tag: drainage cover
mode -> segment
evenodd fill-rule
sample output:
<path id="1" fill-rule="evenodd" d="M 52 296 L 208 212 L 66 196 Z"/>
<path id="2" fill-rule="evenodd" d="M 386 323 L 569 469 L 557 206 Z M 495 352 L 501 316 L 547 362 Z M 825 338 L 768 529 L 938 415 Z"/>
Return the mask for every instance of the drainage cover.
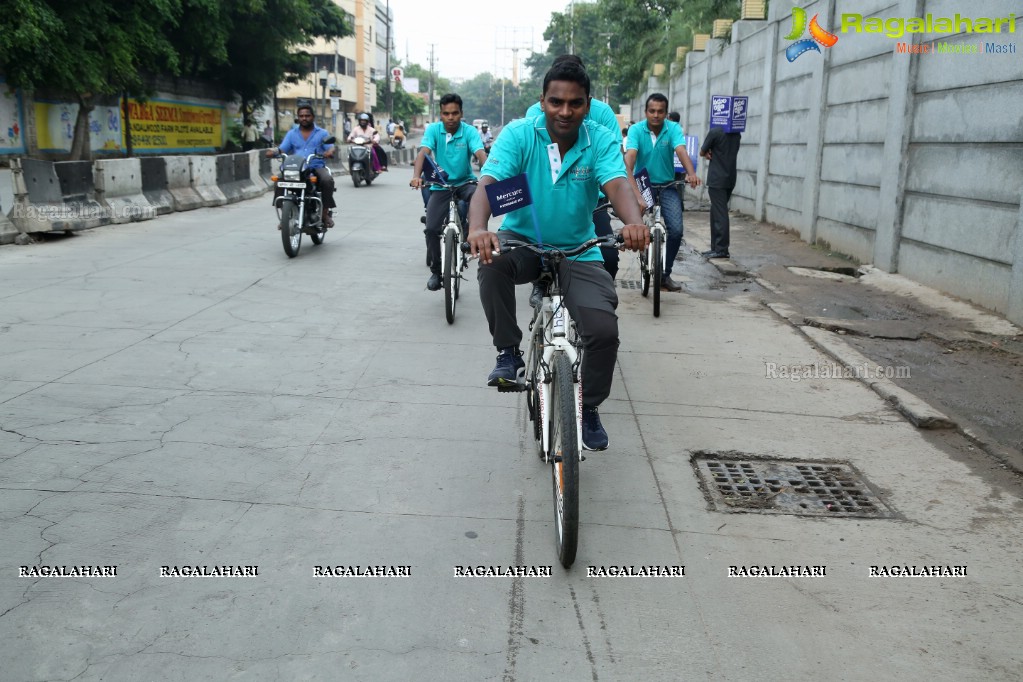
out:
<path id="1" fill-rule="evenodd" d="M 863 476 L 850 463 L 830 461 L 811 461 L 759 458 L 741 454 L 696 452 L 692 459 L 706 496 L 717 511 L 736 512 L 751 512 L 816 516 L 893 518 L 897 515 L 880 498 Z"/>
<path id="2" fill-rule="evenodd" d="M 642 289 L 642 282 L 635 280 L 615 280 L 615 283 L 618 288 L 627 289 Z"/>

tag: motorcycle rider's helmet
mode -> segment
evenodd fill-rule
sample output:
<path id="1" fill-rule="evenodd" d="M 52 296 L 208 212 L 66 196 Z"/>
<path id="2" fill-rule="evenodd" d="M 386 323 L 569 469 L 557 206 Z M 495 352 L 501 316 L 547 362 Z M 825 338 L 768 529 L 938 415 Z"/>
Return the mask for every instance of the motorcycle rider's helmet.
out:
<path id="1" fill-rule="evenodd" d="M 358 119 L 360 121 L 369 121 L 369 115 L 365 113 L 361 113 L 363 114 L 359 114 Z"/>

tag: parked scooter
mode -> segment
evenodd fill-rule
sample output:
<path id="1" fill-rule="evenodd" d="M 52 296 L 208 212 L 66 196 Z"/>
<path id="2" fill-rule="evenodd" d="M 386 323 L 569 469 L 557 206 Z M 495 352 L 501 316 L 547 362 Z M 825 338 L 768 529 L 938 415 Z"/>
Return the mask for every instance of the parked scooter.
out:
<path id="1" fill-rule="evenodd" d="M 370 139 L 357 135 L 349 149 L 348 164 L 351 177 L 356 188 L 364 181 L 368 187 L 379 173 L 374 170 L 373 157 L 373 143 Z"/>

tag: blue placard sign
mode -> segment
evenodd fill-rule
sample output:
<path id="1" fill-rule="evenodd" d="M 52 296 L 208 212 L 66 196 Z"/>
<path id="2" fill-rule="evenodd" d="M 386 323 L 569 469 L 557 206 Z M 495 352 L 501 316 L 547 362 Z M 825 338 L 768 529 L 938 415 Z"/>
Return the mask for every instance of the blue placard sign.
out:
<path id="1" fill-rule="evenodd" d="M 524 173 L 505 180 L 486 185 L 485 188 L 491 209 L 491 213 L 495 216 L 499 216 L 532 204 L 532 200 L 525 172 Z"/>
<path id="2" fill-rule="evenodd" d="M 654 206 L 654 202 L 652 189 L 648 171 L 644 168 L 634 174 L 637 185 L 644 200 L 649 208 Z"/>

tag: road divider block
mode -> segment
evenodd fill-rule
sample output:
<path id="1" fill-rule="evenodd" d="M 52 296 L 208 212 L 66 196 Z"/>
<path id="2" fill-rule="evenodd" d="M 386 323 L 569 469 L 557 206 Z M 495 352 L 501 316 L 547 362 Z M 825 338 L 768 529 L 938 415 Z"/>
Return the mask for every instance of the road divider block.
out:
<path id="1" fill-rule="evenodd" d="M 167 158 L 158 156 L 156 157 L 148 156 L 139 158 L 141 168 L 142 188 L 143 194 L 159 215 L 167 214 L 175 210 L 175 201 L 169 190 L 169 184 L 167 168 Z"/>
<path id="2" fill-rule="evenodd" d="M 210 156 L 194 156 L 190 158 L 191 170 L 191 186 L 199 194 L 203 201 L 202 205 L 206 207 L 225 205 L 229 201 L 217 184 L 217 166 L 216 157 Z"/>
<path id="3" fill-rule="evenodd" d="M 94 165 L 94 180 L 97 199 L 109 212 L 112 223 L 119 224 L 156 218 L 157 208 L 150 204 L 143 193 L 141 163 L 139 158 L 97 160 Z"/>
<path id="4" fill-rule="evenodd" d="M 173 157 L 163 157 L 167 176 L 168 191 L 173 200 L 174 211 L 183 211 L 192 210 L 204 206 L 204 199 L 192 185 L 191 172 L 191 159 L 186 156 L 177 156 Z"/>
<path id="5" fill-rule="evenodd" d="M 111 218 L 108 209 L 97 201 L 93 172 L 93 164 L 89 161 L 54 162 L 27 158 L 12 158 L 11 163 L 12 178 L 15 201 L 10 214 L 11 222 L 24 234 L 59 231 L 76 231 L 110 224 Z"/>

